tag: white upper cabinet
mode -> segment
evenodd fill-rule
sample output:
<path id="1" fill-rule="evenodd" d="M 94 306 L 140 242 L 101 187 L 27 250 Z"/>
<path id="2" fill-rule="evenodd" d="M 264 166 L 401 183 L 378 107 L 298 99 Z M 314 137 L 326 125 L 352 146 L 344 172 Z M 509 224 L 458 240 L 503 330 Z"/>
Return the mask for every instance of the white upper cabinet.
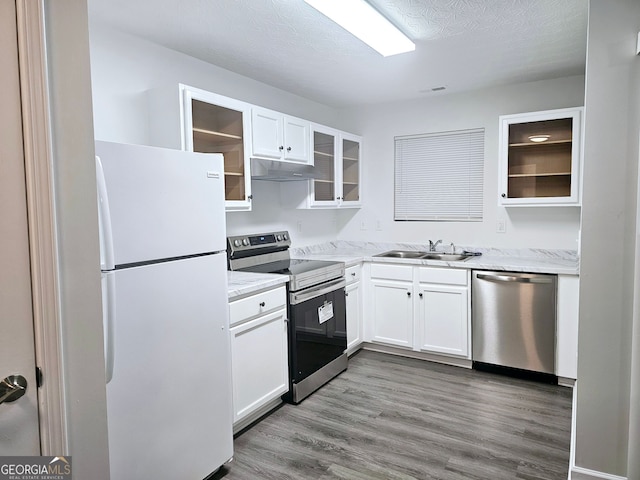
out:
<path id="1" fill-rule="evenodd" d="M 150 120 L 152 145 L 206 153 L 221 153 L 224 157 L 225 195 L 225 204 L 227 211 L 251 209 L 250 148 L 249 140 L 251 105 L 240 101 L 181 84 L 168 90 L 163 89 L 150 92 L 152 96 L 150 100 Z"/>
<path id="2" fill-rule="evenodd" d="M 308 164 L 312 164 L 310 144 L 309 142 L 310 122 L 262 108 L 254 107 L 252 111 L 252 157 Z"/>
<path id="3" fill-rule="evenodd" d="M 521 206 L 580 205 L 581 135 L 582 130 L 582 107 L 500 116 L 500 159 L 499 204 L 506 206 Z"/>
<path id="4" fill-rule="evenodd" d="M 310 182 L 308 199 L 307 203 L 309 208 L 333 208 L 360 207 L 361 164 L 360 160 L 361 142 L 361 137 L 318 125 L 312 125 L 311 134 L 311 140 L 313 147 L 314 164 L 317 177 Z"/>
<path id="5" fill-rule="evenodd" d="M 341 207 L 361 207 L 361 137 L 344 133 L 341 133 L 341 148 L 339 157 L 341 162 L 341 174 L 340 179 L 341 183 L 340 194 Z"/>

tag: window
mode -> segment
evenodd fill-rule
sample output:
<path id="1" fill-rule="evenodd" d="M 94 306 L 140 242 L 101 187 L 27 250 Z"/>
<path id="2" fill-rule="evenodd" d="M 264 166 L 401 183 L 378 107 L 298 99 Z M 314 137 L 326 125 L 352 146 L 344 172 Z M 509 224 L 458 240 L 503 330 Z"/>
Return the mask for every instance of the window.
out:
<path id="1" fill-rule="evenodd" d="M 483 212 L 484 129 L 474 129 L 457 131 L 395 137 L 395 203 L 394 220 L 399 221 L 481 221 Z"/>

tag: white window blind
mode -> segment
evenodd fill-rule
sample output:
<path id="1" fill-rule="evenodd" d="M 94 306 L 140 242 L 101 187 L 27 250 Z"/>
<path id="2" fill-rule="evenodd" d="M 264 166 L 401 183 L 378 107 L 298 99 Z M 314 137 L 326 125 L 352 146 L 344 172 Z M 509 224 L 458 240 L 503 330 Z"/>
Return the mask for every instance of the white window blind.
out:
<path id="1" fill-rule="evenodd" d="M 467 130 L 408 136 L 395 137 L 395 221 L 481 221 L 483 212 L 484 129 Z"/>

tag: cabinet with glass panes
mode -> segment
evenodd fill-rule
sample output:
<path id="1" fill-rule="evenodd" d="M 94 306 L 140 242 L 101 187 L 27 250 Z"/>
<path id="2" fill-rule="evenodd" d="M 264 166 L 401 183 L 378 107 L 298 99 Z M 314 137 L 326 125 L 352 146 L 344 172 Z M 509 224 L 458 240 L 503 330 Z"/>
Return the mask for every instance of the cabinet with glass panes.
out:
<path id="1" fill-rule="evenodd" d="M 310 184 L 309 207 L 337 207 L 342 208 L 360 206 L 360 179 L 361 175 L 360 148 L 361 138 L 347 133 L 317 125 L 312 128 L 313 153 L 316 176 Z"/>
<path id="2" fill-rule="evenodd" d="M 233 99 L 187 87 L 183 87 L 185 147 L 189 150 L 206 153 L 222 153 L 224 158 L 225 192 L 226 210 L 251 210 L 251 190 L 248 148 L 248 138 L 250 115 L 250 105 Z"/>
<path id="3" fill-rule="evenodd" d="M 579 198 L 581 151 L 580 146 L 582 107 L 500 116 L 500 182 L 499 201 L 503 206 L 534 205 L 579 205 Z"/>
<path id="4" fill-rule="evenodd" d="M 342 141 L 342 153 L 341 157 L 342 163 L 342 194 L 341 196 L 342 206 L 360 206 L 361 164 L 361 138 L 344 133 L 341 135 Z"/>

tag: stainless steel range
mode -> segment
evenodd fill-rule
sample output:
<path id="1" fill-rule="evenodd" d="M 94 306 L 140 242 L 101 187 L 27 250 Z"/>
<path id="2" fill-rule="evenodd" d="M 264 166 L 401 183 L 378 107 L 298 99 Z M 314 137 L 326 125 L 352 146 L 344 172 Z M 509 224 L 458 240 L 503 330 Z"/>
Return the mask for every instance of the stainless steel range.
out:
<path id="1" fill-rule="evenodd" d="M 347 368 L 347 356 L 345 352 L 347 344 L 344 263 L 340 262 L 296 259 L 291 259 L 289 249 L 291 243 L 288 231 L 227 237 L 228 248 L 229 270 L 288 275 L 289 363 L 290 389 L 283 399 L 296 404 Z"/>

